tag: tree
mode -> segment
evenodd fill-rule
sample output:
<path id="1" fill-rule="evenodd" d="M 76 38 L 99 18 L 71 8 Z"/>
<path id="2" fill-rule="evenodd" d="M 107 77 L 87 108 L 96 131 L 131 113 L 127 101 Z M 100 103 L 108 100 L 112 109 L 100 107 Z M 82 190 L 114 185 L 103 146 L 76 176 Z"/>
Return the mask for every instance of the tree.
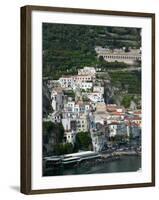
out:
<path id="1" fill-rule="evenodd" d="M 125 95 L 121 103 L 125 108 L 129 108 L 130 106 L 131 100 L 133 99 L 132 96 L 127 95 L 126 97 Z"/>
<path id="2" fill-rule="evenodd" d="M 114 27 L 92 26 L 75 25 L 57 24 L 44 23 L 43 26 L 43 75 L 51 77 L 54 79 L 58 79 L 62 75 L 61 70 L 66 72 L 69 66 L 70 69 L 75 66 L 77 69 L 84 65 L 88 66 L 95 65 L 97 61 L 100 62 L 97 58 L 96 52 L 94 48 L 95 46 L 99 46 L 111 48 L 111 49 L 116 48 L 120 48 L 124 46 L 136 47 L 137 48 L 141 46 L 141 38 L 140 33 L 141 29 L 134 28 Z"/>
<path id="3" fill-rule="evenodd" d="M 75 144 L 75 148 L 79 150 L 79 149 L 84 150 L 91 150 L 92 148 L 92 140 L 90 136 L 90 133 L 88 132 L 79 132 L 78 134 L 77 132 Z"/>
<path id="4" fill-rule="evenodd" d="M 62 142 L 64 135 L 64 129 L 62 123 L 54 123 L 50 121 L 46 122 L 43 122 L 43 137 L 44 135 L 48 137 L 49 140 L 49 137 L 54 136 L 55 140 L 56 138 L 57 143 L 58 143 Z"/>
<path id="5" fill-rule="evenodd" d="M 72 143 L 68 143 L 62 144 L 64 143 L 60 143 L 56 145 L 55 144 L 54 150 L 56 155 L 61 155 L 68 154 L 73 152 L 73 147 Z"/>
<path id="6" fill-rule="evenodd" d="M 64 150 L 65 154 L 68 154 L 73 152 L 73 147 L 72 143 L 68 143 L 64 144 Z"/>
<path id="7" fill-rule="evenodd" d="M 46 135 L 50 135 L 53 130 L 53 123 L 50 121 L 46 122 L 48 121 L 44 122 L 43 123 L 43 134 Z"/>

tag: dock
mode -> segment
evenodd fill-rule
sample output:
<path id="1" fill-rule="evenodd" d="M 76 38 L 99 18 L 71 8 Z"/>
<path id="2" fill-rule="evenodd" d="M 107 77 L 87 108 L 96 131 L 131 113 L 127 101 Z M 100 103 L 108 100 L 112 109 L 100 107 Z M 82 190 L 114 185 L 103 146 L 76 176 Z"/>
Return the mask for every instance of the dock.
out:
<path id="1" fill-rule="evenodd" d="M 53 156 L 45 157 L 44 159 L 45 167 L 48 168 L 64 165 L 64 166 L 72 164 L 77 164 L 77 163 L 79 164 L 80 162 L 94 159 L 101 158 L 101 155 L 99 153 L 92 151 L 81 151 L 81 152 L 69 154 L 58 156 Z"/>

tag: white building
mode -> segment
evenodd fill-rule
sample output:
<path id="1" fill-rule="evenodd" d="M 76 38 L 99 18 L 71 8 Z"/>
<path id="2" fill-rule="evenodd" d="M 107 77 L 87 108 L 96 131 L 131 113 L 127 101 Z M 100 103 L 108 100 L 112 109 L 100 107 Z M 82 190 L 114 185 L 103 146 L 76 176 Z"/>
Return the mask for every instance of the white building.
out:
<path id="1" fill-rule="evenodd" d="M 93 80 L 91 75 L 76 75 L 71 77 L 73 78 L 73 79 L 75 83 L 84 82 L 92 81 Z"/>
<path id="2" fill-rule="evenodd" d="M 62 120 L 62 124 L 64 128 L 65 131 L 70 131 L 71 129 L 71 122 L 70 124 L 71 120 L 70 118 L 63 118 Z"/>
<path id="3" fill-rule="evenodd" d="M 92 80 L 92 76 L 88 75 L 77 75 L 73 76 L 62 76 L 61 79 L 60 77 L 58 81 L 62 88 L 71 88 L 75 89 L 76 87 L 80 87 L 82 89 L 91 89 L 93 85 L 92 82 L 93 78 Z"/>
<path id="4" fill-rule="evenodd" d="M 95 50 L 98 55 L 98 57 L 102 56 L 107 62 L 113 62 L 117 61 L 120 62 L 124 62 L 128 64 L 132 64 L 136 61 L 140 61 L 141 59 L 141 50 L 139 49 L 129 49 L 128 53 L 127 51 L 126 53 L 124 49 L 117 49 L 111 50 L 107 48 L 97 47 L 96 46 Z"/>
<path id="5" fill-rule="evenodd" d="M 75 105 L 75 101 L 69 101 L 65 104 L 64 105 L 64 110 L 67 112 L 74 112 Z"/>
<path id="6" fill-rule="evenodd" d="M 71 112 L 76 114 L 77 113 L 86 113 L 90 111 L 90 107 L 89 103 L 87 103 L 80 101 L 77 102 L 73 101 L 69 101 L 65 104 L 64 105 L 64 111 L 67 112 Z"/>
<path id="7" fill-rule="evenodd" d="M 59 77 L 59 82 L 62 88 L 73 88 L 74 84 L 75 84 L 74 81 L 73 76 L 64 76 L 60 78 Z"/>
<path id="8" fill-rule="evenodd" d="M 98 86 L 94 86 L 93 88 L 93 92 L 97 92 L 103 94 L 104 94 L 104 87 Z"/>
<path id="9" fill-rule="evenodd" d="M 65 118 L 62 119 L 62 124 L 64 128 L 65 132 L 65 136 L 68 143 L 69 142 L 73 143 L 75 138 L 76 133 L 81 132 L 87 132 L 89 130 L 89 126 L 88 115 L 86 114 L 81 114 L 75 117 L 71 117 L 73 116 L 71 114 L 69 117 Z"/>
<path id="10" fill-rule="evenodd" d="M 114 113 L 109 113 L 108 122 L 109 123 L 114 122 L 118 122 L 116 121 L 120 122 L 118 121 L 124 121 L 125 115 L 125 113 L 112 112 Z"/>
<path id="11" fill-rule="evenodd" d="M 61 112 L 57 111 L 56 111 L 51 114 L 52 118 L 52 121 L 55 123 L 60 123 L 61 121 Z"/>
<path id="12" fill-rule="evenodd" d="M 113 136 L 117 135 L 117 131 L 118 127 L 119 124 L 117 122 L 115 123 L 116 122 L 109 124 L 109 129 L 110 137 L 115 137 Z"/>
<path id="13" fill-rule="evenodd" d="M 109 131 L 110 137 L 113 137 L 117 135 L 127 135 L 128 137 L 129 134 L 127 130 L 127 127 L 125 123 L 112 122 L 111 124 L 108 124 L 109 128 Z"/>
<path id="14" fill-rule="evenodd" d="M 76 133 L 77 132 L 71 131 L 66 131 L 64 134 L 64 136 L 66 140 L 66 142 L 74 144 L 75 143 Z"/>
<path id="15" fill-rule="evenodd" d="M 93 85 L 93 83 L 91 82 L 81 82 L 77 84 L 79 88 L 84 90 L 88 90 L 92 89 Z"/>
<path id="16" fill-rule="evenodd" d="M 64 95 L 62 90 L 59 86 L 58 88 L 53 88 L 51 92 L 51 99 L 52 103 L 51 103 L 53 110 L 54 111 L 58 111 L 62 110 L 64 102 Z"/>
<path id="17" fill-rule="evenodd" d="M 93 92 L 91 93 L 90 94 L 89 92 L 88 97 L 90 100 L 91 101 L 95 103 L 100 102 L 104 102 L 104 99 L 102 93 L 98 92 Z"/>
<path id="18" fill-rule="evenodd" d="M 106 111 L 105 107 L 105 103 L 97 103 L 96 106 L 96 111 L 92 113 L 93 117 L 92 119 L 93 119 L 94 124 L 100 123 L 98 124 L 104 125 L 106 123 L 109 116 L 107 112 Z"/>
<path id="19" fill-rule="evenodd" d="M 50 88 L 60 87 L 60 85 L 59 80 L 49 80 L 48 83 L 48 88 L 49 88 L 52 89 Z"/>
<path id="20" fill-rule="evenodd" d="M 86 114 L 81 114 L 76 120 L 77 128 L 77 132 L 87 132 L 89 130 L 89 126 L 88 115 Z"/>
<path id="21" fill-rule="evenodd" d="M 94 67 L 84 67 L 83 69 L 79 69 L 78 71 L 78 75 L 90 75 L 94 77 L 95 77 L 96 73 L 96 71 Z"/>

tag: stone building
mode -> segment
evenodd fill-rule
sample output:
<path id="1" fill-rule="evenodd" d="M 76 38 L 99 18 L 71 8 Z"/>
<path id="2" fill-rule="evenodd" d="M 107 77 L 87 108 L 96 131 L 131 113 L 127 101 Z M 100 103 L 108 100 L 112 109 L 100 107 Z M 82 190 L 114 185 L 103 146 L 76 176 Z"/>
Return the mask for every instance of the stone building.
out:
<path id="1" fill-rule="evenodd" d="M 141 50 L 139 49 L 129 49 L 129 51 L 127 52 L 123 49 L 115 49 L 111 50 L 107 48 L 97 47 L 96 46 L 95 50 L 99 58 L 101 55 L 105 61 L 106 60 L 108 62 L 116 62 L 114 61 L 123 62 L 128 64 L 132 64 L 136 61 L 141 61 Z"/>
<path id="2" fill-rule="evenodd" d="M 55 111 L 59 111 L 63 108 L 64 100 L 64 95 L 62 89 L 59 87 L 55 88 L 53 88 L 51 92 L 51 99 L 52 103 L 51 104 L 54 112 Z"/>
<path id="3" fill-rule="evenodd" d="M 83 69 L 79 69 L 78 71 L 78 75 L 90 75 L 95 78 L 96 72 L 95 68 L 93 67 L 84 67 Z"/>

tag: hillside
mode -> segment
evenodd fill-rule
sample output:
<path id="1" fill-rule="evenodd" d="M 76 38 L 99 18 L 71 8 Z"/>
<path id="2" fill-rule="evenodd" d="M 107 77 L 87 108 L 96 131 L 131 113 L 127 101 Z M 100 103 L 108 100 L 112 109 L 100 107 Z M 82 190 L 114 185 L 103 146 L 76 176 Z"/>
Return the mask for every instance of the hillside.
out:
<path id="1" fill-rule="evenodd" d="M 44 23 L 43 26 L 43 76 L 53 77 L 53 79 L 58 79 L 63 73 L 68 74 L 72 74 L 76 73 L 76 69 L 87 65 L 88 66 L 92 65 L 96 66 L 101 65 L 100 60 L 97 60 L 96 54 L 95 49 L 94 51 L 95 46 L 100 46 L 104 47 L 115 48 L 130 47 L 139 48 L 141 45 L 140 29 L 134 28 L 113 27 L 95 26 L 74 25 L 58 24 L 54 24 Z"/>
<path id="2" fill-rule="evenodd" d="M 103 81 L 102 83 L 104 86 L 104 98 L 106 103 L 112 103 L 128 105 L 133 101 L 140 107 L 141 93 L 141 70 L 136 69 L 141 67 L 141 63 L 136 64 L 136 66 L 132 66 L 133 70 L 131 70 L 128 64 L 120 62 L 106 62 L 103 58 L 97 57 L 95 50 L 95 46 L 100 46 L 112 49 L 126 47 L 127 50 L 128 47 L 135 48 L 141 48 L 141 40 L 140 29 L 134 28 L 113 27 L 95 26 L 74 25 L 58 24 L 54 24 L 44 23 L 43 26 L 43 77 L 47 77 L 51 79 L 58 79 L 63 75 L 72 75 L 77 74 L 77 69 L 82 68 L 85 66 L 93 66 L 101 69 L 101 72 L 97 72 L 97 77 Z M 49 106 L 48 102 L 44 98 L 45 106 L 46 110 L 48 110 L 47 106 Z M 110 82 L 109 86 L 105 80 L 109 79 Z"/>

